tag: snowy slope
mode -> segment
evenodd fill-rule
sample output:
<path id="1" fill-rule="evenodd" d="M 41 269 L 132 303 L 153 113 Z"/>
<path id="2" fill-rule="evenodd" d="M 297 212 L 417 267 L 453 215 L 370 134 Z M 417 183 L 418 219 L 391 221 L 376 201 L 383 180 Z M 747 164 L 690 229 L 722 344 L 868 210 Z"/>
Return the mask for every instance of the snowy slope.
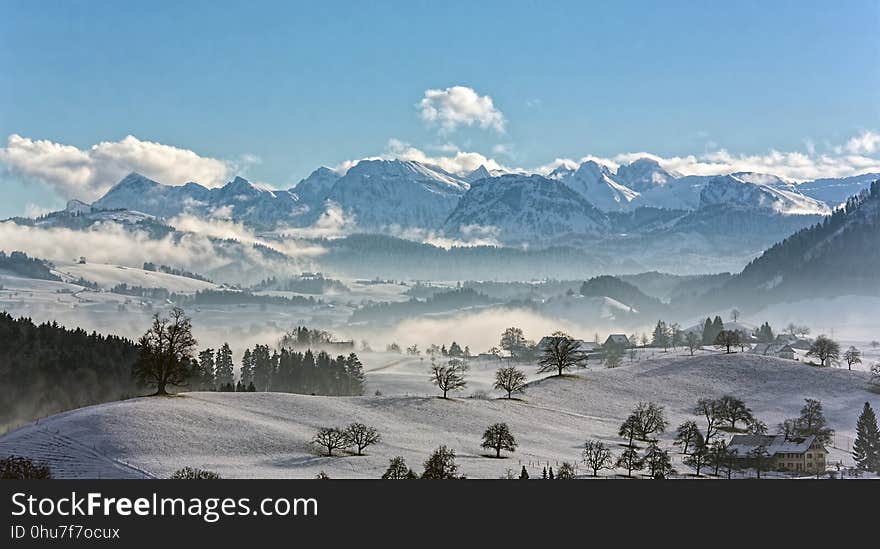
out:
<path id="1" fill-rule="evenodd" d="M 326 167 L 320 167 L 312 172 L 310 175 L 302 180 L 294 187 L 290 191 L 296 194 L 301 201 L 313 206 L 320 205 L 326 198 L 332 187 L 341 176 L 337 172 Z"/>
<path id="2" fill-rule="evenodd" d="M 710 178 L 700 193 L 700 206 L 722 205 L 741 208 L 767 210 L 786 215 L 830 215 L 830 208 L 824 203 L 801 194 L 794 186 L 786 184 L 774 176 L 762 176 L 758 174 L 738 174 Z"/>
<path id="3" fill-rule="evenodd" d="M 636 192 L 642 193 L 659 187 L 663 187 L 681 176 L 670 172 L 661 167 L 659 163 L 655 160 L 650 158 L 639 158 L 628 164 L 621 165 L 616 172 L 616 176 L 617 180 Z"/>
<path id="4" fill-rule="evenodd" d="M 385 160 L 362 160 L 334 183 L 326 198 L 340 206 L 345 213 L 353 216 L 360 229 L 379 229 L 395 226 L 404 227 L 437 228 L 455 207 L 459 198 L 470 188 L 467 182 L 439 168 L 413 161 Z"/>
<path id="5" fill-rule="evenodd" d="M 665 407 L 672 430 L 684 419 L 700 420 L 689 412 L 698 398 L 731 394 L 743 397 L 759 418 L 772 427 L 786 417 L 796 416 L 806 397 L 821 399 L 831 427 L 838 430 L 829 461 L 851 463 L 849 453 L 856 419 L 864 402 L 880 407 L 880 395 L 866 390 L 867 373 L 814 368 L 795 362 L 750 355 L 726 355 L 703 351 L 698 357 L 645 355 L 616 369 L 591 370 L 566 378 L 548 378 L 531 384 L 522 400 L 459 398 L 446 401 L 432 396 L 393 394 L 383 389 L 384 396 L 342 398 L 266 393 L 191 393 L 169 398 L 142 398 L 85 408 L 54 416 L 0 437 L 0 453 L 28 455 L 47 460 L 60 477 L 167 475 L 185 465 L 210 468 L 227 477 L 261 477 L 310 478 L 322 470 L 336 478 L 379 478 L 391 456 L 401 455 L 416 470 L 434 447 L 445 443 L 456 451 L 461 472 L 471 478 L 497 478 L 508 468 L 518 471 L 524 464 L 533 478 L 540 476 L 541 467 L 548 462 L 556 468 L 561 460 L 579 461 L 581 445 L 587 437 L 603 440 L 619 453 L 618 425 L 637 402 L 651 400 Z M 359 421 L 378 427 L 383 439 L 362 457 L 318 457 L 307 444 L 318 427 Z M 484 457 L 480 444 L 481 434 L 489 423 L 507 421 L 520 446 L 512 457 L 500 460 Z M 430 391 L 423 364 L 414 364 L 413 376 L 421 374 L 426 392 Z M 674 467 L 681 472 L 688 471 L 673 450 Z M 661 436 L 661 445 L 671 447 L 672 432 Z M 380 376 L 368 373 L 368 381 L 375 382 Z"/>
<path id="6" fill-rule="evenodd" d="M 574 172 L 557 172 L 561 176 L 560 181 L 573 190 L 581 195 L 592 204 L 603 211 L 617 211 L 623 209 L 640 194 L 617 180 L 608 167 L 600 165 L 593 161 L 586 161 Z"/>
<path id="7" fill-rule="evenodd" d="M 195 292 L 200 290 L 218 288 L 216 284 L 186 277 L 118 265 L 89 263 L 85 264 L 70 262 L 56 262 L 53 271 L 66 281 L 77 280 L 81 278 L 97 284 L 102 289 L 109 289 L 119 284 L 149 288 L 163 288 L 173 292 Z"/>
<path id="8" fill-rule="evenodd" d="M 477 228 L 486 234 L 497 235 L 501 242 L 515 244 L 526 242 L 553 242 L 557 244 L 574 239 L 604 233 L 608 227 L 608 219 L 586 200 L 561 182 L 539 176 L 504 175 L 500 177 L 482 180 L 474 184 L 445 222 L 444 229 L 448 235 L 455 237 L 472 236 Z"/>
<path id="9" fill-rule="evenodd" d="M 160 217 L 169 218 L 182 214 L 190 214 L 206 217 L 216 216 L 235 219 L 253 226 L 270 228 L 280 223 L 288 223 L 303 210 L 296 195 L 288 191 L 259 188 L 241 177 L 237 177 L 222 187 L 210 189 L 191 182 L 181 186 L 167 186 L 135 173 L 128 175 L 91 206 L 96 209 L 125 209 L 142 211 Z"/>

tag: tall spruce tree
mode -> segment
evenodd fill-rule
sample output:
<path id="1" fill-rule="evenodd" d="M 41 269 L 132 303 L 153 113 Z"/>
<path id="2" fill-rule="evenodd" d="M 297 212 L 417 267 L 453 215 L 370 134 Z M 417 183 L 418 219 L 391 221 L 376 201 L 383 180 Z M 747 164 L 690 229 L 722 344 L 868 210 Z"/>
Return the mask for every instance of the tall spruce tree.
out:
<path id="1" fill-rule="evenodd" d="M 875 414 L 870 404 L 866 401 L 862 412 L 857 421 L 857 436 L 853 446 L 853 457 L 859 469 L 866 471 L 871 471 L 880 473 L 880 432 Z"/>
<path id="2" fill-rule="evenodd" d="M 215 368 L 215 376 L 216 384 L 222 388 L 230 386 L 234 383 L 234 365 L 231 350 L 228 343 L 224 343 L 216 353 Z"/>

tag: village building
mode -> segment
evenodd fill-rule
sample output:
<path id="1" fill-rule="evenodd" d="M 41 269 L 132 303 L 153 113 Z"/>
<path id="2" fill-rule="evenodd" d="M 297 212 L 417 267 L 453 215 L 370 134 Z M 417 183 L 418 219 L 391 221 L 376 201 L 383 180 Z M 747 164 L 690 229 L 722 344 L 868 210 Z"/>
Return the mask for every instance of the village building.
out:
<path id="1" fill-rule="evenodd" d="M 632 345 L 628 338 L 625 334 L 610 334 L 602 346 L 606 349 L 616 348 L 619 351 L 630 348 Z"/>
<path id="2" fill-rule="evenodd" d="M 758 343 L 751 349 L 750 353 L 791 360 L 796 360 L 796 355 L 794 350 L 789 344 L 783 343 Z"/>
<path id="3" fill-rule="evenodd" d="M 828 451 L 814 436 L 802 437 L 787 437 L 783 435 L 734 435 L 728 445 L 728 449 L 740 460 L 751 460 L 759 448 L 763 447 L 765 458 L 769 460 L 770 470 L 814 473 L 823 473 L 826 468 L 826 458 Z"/>

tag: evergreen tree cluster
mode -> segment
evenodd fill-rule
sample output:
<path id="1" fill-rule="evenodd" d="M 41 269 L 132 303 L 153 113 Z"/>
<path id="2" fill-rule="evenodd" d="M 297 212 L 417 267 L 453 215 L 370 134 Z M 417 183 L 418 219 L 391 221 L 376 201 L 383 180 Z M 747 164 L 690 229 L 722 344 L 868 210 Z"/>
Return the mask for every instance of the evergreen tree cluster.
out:
<path id="1" fill-rule="evenodd" d="M 279 351 L 273 351 L 266 345 L 257 345 L 252 349 L 247 349 L 243 355 L 241 367 L 240 387 L 249 388 L 253 384 L 253 390 L 334 396 L 358 396 L 364 394 L 365 380 L 362 364 L 355 353 L 350 353 L 347 357 L 342 355 L 333 358 L 325 351 L 314 352 L 310 349 L 300 352 L 283 348 Z"/>
<path id="2" fill-rule="evenodd" d="M 43 260 L 32 258 L 20 251 L 12 251 L 8 256 L 4 251 L 0 251 L 0 270 L 9 271 L 22 277 L 45 280 L 60 281 L 61 279 L 50 271 L 51 264 Z"/>
<path id="3" fill-rule="evenodd" d="M 714 345 L 718 336 L 724 329 L 724 325 L 720 316 L 716 316 L 714 320 L 707 317 L 703 327 L 702 340 L 703 345 Z"/>
<path id="4" fill-rule="evenodd" d="M 135 393 L 137 389 L 131 374 L 133 365 L 138 356 L 138 349 L 133 341 L 115 336 L 106 336 L 80 329 L 69 330 L 54 322 L 36 325 L 28 318 L 14 318 L 4 311 L 0 316 L 0 393 L 3 404 L 0 408 L 0 432 L 32 420 L 66 410 L 119 399 Z"/>

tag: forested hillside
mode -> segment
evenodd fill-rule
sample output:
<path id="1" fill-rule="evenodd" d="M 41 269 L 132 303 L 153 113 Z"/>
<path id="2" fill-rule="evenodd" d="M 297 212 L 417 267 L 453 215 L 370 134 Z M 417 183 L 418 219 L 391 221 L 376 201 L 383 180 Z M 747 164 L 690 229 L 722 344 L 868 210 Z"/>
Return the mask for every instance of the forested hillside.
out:
<path id="1" fill-rule="evenodd" d="M 0 316 L 0 399 L 4 403 L 0 408 L 0 433 L 31 420 L 73 408 L 119 399 L 136 393 L 137 389 L 132 381 L 131 368 L 137 356 L 137 348 L 134 342 L 123 338 L 89 333 L 81 329 L 69 330 L 55 323 L 34 324 L 29 318 L 15 319 L 4 311 Z"/>
<path id="2" fill-rule="evenodd" d="M 758 300 L 783 300 L 807 296 L 858 294 L 875 295 L 880 294 L 877 278 L 880 268 L 880 182 L 876 180 L 869 189 L 849 199 L 844 206 L 818 224 L 800 231 L 772 247 L 759 257 L 748 264 L 743 271 L 729 282 L 722 293 L 737 295 L 749 295 Z"/>

